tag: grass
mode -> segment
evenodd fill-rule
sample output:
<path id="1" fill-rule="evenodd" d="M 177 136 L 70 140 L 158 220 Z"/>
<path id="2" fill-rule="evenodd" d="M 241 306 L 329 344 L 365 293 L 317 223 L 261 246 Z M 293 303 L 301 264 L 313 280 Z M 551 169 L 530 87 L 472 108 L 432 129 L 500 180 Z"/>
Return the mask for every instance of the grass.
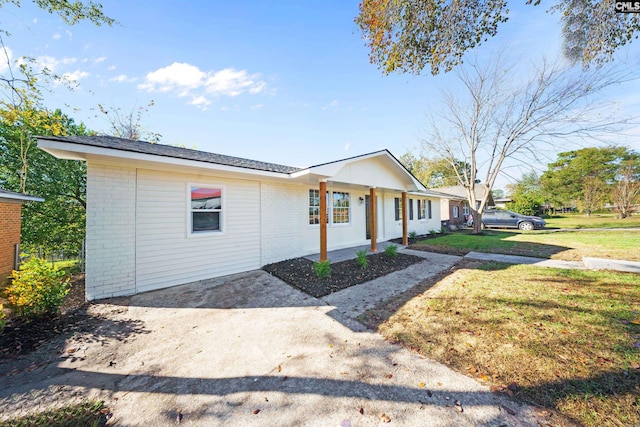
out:
<path id="1" fill-rule="evenodd" d="M 49 427 L 53 426 L 58 427 L 76 427 L 78 426 L 91 427 L 105 426 L 106 420 L 105 416 L 108 411 L 103 408 L 103 402 L 99 401 L 87 401 L 83 403 L 63 407 L 53 410 L 20 418 L 16 418 L 5 421 L 0 421 L 0 427 Z"/>
<path id="2" fill-rule="evenodd" d="M 584 256 L 589 257 L 619 259 L 634 261 L 640 261 L 640 231 L 636 230 L 574 231 L 534 231 L 530 232 L 491 230 L 485 230 L 482 235 L 473 235 L 468 231 L 452 233 L 432 239 L 417 242 L 417 245 L 423 245 L 453 248 L 459 250 L 500 253 L 566 260 L 581 260 Z"/>
<path id="3" fill-rule="evenodd" d="M 584 228 L 640 228 L 640 215 L 637 214 L 631 217 L 623 219 L 617 219 L 615 214 L 592 214 L 590 218 L 583 214 L 569 214 L 555 215 L 545 219 L 548 228 L 573 228 L 577 229 Z"/>
<path id="4" fill-rule="evenodd" d="M 379 326 L 379 331 L 388 338 L 398 341 L 458 370 L 493 385 L 493 389 L 514 394 L 516 398 L 558 410 L 563 414 L 588 426 L 640 425 L 640 275 L 620 273 L 549 269 L 521 265 L 511 266 L 495 264 L 481 264 L 479 269 L 460 269 L 423 294 L 410 300 Z"/>

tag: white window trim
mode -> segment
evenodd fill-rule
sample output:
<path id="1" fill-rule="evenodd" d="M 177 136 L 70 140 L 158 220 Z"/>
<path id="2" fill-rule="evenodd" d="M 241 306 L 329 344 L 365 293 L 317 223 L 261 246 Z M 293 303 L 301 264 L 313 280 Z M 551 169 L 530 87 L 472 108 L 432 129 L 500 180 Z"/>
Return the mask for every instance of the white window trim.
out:
<path id="1" fill-rule="evenodd" d="M 420 223 L 421 222 L 428 222 L 428 204 L 427 199 L 421 199 L 421 207 L 423 214 L 421 218 L 419 218 Z M 418 216 L 420 217 L 420 212 L 418 212 Z"/>
<path id="2" fill-rule="evenodd" d="M 192 182 L 186 184 L 186 214 L 187 218 L 186 223 L 186 234 L 187 238 L 203 238 L 222 235 L 226 234 L 226 189 L 224 185 L 208 183 L 190 183 Z M 192 232 L 192 222 L 191 197 L 191 187 L 217 189 L 221 189 L 220 230 L 216 230 L 196 232 Z"/>

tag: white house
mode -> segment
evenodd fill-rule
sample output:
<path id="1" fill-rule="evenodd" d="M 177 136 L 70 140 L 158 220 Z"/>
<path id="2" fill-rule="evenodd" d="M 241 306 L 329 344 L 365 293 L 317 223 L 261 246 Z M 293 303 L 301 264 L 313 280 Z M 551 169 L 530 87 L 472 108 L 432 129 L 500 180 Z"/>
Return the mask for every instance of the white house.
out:
<path id="1" fill-rule="evenodd" d="M 315 253 L 326 259 L 327 250 L 370 244 L 372 252 L 376 250 L 376 242 L 402 237 L 406 241 L 409 231 L 421 234 L 440 229 L 440 194 L 429 192 L 389 151 L 385 150 L 305 168 L 290 167 L 170 146 L 105 136 L 71 137 L 38 137 L 38 147 L 59 158 L 87 161 L 86 295 L 89 300 L 132 294 L 260 268 L 270 263 Z"/>

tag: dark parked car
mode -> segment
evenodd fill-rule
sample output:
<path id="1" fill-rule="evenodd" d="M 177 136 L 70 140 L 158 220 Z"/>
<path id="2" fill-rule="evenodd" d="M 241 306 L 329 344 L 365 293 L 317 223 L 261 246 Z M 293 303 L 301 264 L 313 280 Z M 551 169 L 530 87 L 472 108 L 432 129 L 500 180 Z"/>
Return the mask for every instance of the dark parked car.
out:
<path id="1" fill-rule="evenodd" d="M 482 216 L 482 222 L 484 227 L 491 228 L 489 227 L 518 228 L 521 230 L 526 230 L 541 229 L 545 227 L 546 223 L 542 218 L 534 216 L 528 216 L 513 212 L 504 210 L 486 210 Z"/>

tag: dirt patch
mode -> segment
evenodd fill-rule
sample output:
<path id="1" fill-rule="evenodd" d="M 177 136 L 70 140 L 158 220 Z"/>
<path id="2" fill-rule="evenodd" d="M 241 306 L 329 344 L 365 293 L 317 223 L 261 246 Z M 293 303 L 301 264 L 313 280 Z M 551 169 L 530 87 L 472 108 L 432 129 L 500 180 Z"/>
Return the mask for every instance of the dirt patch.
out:
<path id="1" fill-rule="evenodd" d="M 420 243 L 421 244 L 413 244 L 408 247 L 410 249 L 431 252 L 453 255 L 460 256 L 464 256 L 468 254 L 471 250 L 465 249 L 437 245 L 433 245 Z"/>
<path id="2" fill-rule="evenodd" d="M 313 261 L 303 258 L 296 258 L 264 266 L 263 270 L 316 298 L 322 297 L 330 294 L 386 275 L 392 272 L 404 269 L 416 263 L 424 261 L 423 258 L 411 255 L 398 253 L 395 258 L 389 257 L 384 252 L 367 256 L 368 264 L 364 270 L 355 259 L 338 262 L 331 265 L 331 275 L 326 278 L 318 278 L 315 273 Z"/>

